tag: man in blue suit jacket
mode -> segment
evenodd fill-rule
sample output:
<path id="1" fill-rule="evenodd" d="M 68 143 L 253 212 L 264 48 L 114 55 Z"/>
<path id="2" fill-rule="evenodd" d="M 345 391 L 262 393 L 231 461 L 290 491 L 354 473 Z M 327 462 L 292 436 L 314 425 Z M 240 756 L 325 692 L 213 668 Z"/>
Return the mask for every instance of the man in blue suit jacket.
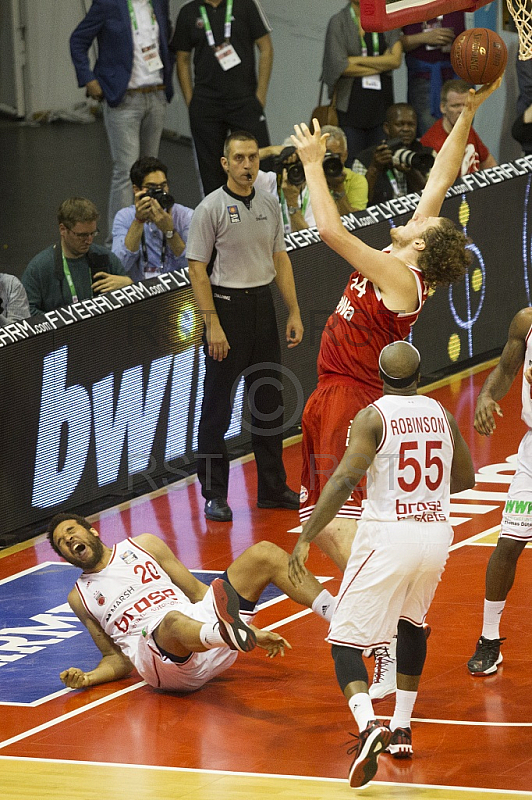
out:
<path id="1" fill-rule="evenodd" d="M 165 118 L 166 106 L 173 96 L 172 73 L 174 58 L 168 47 L 171 29 L 169 17 L 169 0 L 93 0 L 88 13 L 71 35 L 70 42 L 71 55 L 80 88 L 85 85 L 88 96 L 103 101 L 103 115 L 111 152 L 113 168 L 108 213 L 110 237 L 114 216 L 118 210 L 132 203 L 132 193 L 129 174 L 132 164 L 141 156 L 157 156 Z M 95 37 L 98 43 L 98 57 L 92 70 L 88 54 Z"/>

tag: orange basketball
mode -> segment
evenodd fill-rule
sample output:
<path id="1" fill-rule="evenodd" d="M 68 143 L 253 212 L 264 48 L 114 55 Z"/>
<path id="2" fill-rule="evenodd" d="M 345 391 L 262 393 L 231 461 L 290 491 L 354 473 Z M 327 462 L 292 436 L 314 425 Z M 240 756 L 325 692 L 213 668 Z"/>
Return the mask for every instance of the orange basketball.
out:
<path id="1" fill-rule="evenodd" d="M 472 84 L 484 84 L 493 82 L 504 72 L 507 61 L 507 48 L 501 37 L 495 32 L 489 29 L 481 28 L 467 29 L 454 40 L 451 51 L 451 63 L 454 70 L 459 77 Z"/>

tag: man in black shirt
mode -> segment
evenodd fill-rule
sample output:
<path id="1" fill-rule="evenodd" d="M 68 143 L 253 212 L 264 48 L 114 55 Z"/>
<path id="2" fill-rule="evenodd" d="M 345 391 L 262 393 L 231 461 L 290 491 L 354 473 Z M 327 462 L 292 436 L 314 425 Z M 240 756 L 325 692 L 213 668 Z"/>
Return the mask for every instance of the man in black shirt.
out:
<path id="1" fill-rule="evenodd" d="M 270 36 L 270 26 L 257 0 L 191 0 L 180 9 L 171 46 L 176 53 L 177 75 L 189 113 L 191 131 L 194 143 L 205 196 L 225 183 L 226 177 L 220 163 L 225 139 L 229 132 L 243 129 L 253 134 L 262 148 L 270 144 L 264 109 L 273 60 L 273 49 Z M 255 69 L 255 44 L 259 50 L 258 76 Z M 191 60 L 194 51 L 194 84 L 192 80 Z"/>

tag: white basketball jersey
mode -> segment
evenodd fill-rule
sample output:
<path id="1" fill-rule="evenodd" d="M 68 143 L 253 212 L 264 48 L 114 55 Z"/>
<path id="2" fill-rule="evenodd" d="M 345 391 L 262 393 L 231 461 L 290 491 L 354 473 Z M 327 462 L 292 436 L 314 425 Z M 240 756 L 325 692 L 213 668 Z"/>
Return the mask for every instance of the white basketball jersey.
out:
<path id="1" fill-rule="evenodd" d="M 386 395 L 371 405 L 380 413 L 383 425 L 383 436 L 374 460 L 368 471 L 367 501 L 362 514 L 362 520 L 396 521 L 410 517 L 423 522 L 440 522 L 448 520 L 450 509 L 450 477 L 454 446 L 451 430 L 445 413 L 441 405 L 431 398 L 419 395 L 405 396 Z"/>
<path id="2" fill-rule="evenodd" d="M 523 373 L 522 392 L 522 410 L 521 417 L 528 427 L 532 429 L 532 396 L 531 398 L 532 387 L 525 379 Z M 528 332 L 526 339 L 526 347 L 524 365 L 524 370 L 532 366 L 532 326 Z"/>
<path id="3" fill-rule="evenodd" d="M 103 629 L 128 657 L 132 658 L 136 650 L 135 641 L 141 633 L 145 623 L 151 614 L 159 614 L 161 609 L 191 603 L 185 594 L 175 585 L 153 557 L 131 539 L 127 539 L 114 546 L 110 560 L 106 567 L 98 573 L 83 573 L 76 582 L 76 587 L 86 609 L 99 623 Z"/>

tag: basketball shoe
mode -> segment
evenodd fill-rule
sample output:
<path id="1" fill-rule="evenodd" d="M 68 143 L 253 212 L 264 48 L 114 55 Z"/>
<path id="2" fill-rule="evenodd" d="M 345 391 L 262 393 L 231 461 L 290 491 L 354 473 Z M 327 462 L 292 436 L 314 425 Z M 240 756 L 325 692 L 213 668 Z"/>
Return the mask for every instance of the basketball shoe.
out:
<path id="1" fill-rule="evenodd" d="M 348 754 L 356 753 L 349 771 L 349 783 L 351 787 L 360 787 L 372 780 L 378 770 L 378 757 L 384 752 L 390 741 L 392 735 L 390 729 L 376 720 L 372 720 L 360 734 L 356 743 L 348 750 Z"/>
<path id="2" fill-rule="evenodd" d="M 403 728 L 399 727 L 392 732 L 390 743 L 386 749 L 386 752 L 392 754 L 394 758 L 399 759 L 411 758 L 413 754 L 412 743 L 412 735 L 410 727 Z"/>
<path id="3" fill-rule="evenodd" d="M 500 647 L 505 638 L 497 639 L 488 639 L 481 635 L 477 643 L 477 648 L 474 654 L 469 660 L 467 665 L 470 672 L 473 676 L 488 675 L 497 672 L 497 666 L 502 662 L 503 658 L 502 653 L 500 653 Z"/>
<path id="4" fill-rule="evenodd" d="M 250 652 L 256 645 L 256 638 L 252 629 L 243 622 L 239 615 L 240 609 L 238 595 L 232 586 L 221 578 L 217 578 L 211 584 L 213 592 L 214 609 L 219 622 L 220 634 L 230 649 L 242 652 Z"/>

